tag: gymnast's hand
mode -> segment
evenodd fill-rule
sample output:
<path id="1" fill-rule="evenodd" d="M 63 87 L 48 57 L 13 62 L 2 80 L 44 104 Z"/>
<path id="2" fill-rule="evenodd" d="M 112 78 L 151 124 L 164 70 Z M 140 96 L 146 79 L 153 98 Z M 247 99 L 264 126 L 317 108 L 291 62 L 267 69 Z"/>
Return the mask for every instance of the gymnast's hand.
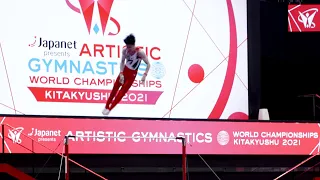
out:
<path id="1" fill-rule="evenodd" d="M 146 79 L 147 74 L 145 72 L 141 79 L 141 82 L 144 83 Z"/>

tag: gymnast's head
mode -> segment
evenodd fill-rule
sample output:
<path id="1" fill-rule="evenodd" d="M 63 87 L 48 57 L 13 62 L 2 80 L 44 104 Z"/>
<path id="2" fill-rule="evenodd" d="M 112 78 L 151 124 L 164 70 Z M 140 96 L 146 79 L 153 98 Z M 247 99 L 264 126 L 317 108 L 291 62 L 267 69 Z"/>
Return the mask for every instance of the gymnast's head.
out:
<path id="1" fill-rule="evenodd" d="M 128 35 L 124 40 L 125 45 L 126 43 L 126 48 L 131 51 L 134 51 L 135 49 L 135 40 L 136 42 L 135 37 L 133 34 Z"/>

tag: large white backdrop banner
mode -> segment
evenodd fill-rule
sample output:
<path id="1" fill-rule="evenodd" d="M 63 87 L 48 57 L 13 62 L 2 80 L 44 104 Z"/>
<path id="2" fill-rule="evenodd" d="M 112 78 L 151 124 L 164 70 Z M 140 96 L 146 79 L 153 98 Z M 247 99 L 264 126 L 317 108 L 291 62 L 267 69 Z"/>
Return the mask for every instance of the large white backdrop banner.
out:
<path id="1" fill-rule="evenodd" d="M 124 46 L 123 39 L 132 32 L 136 37 L 136 45 L 146 52 L 152 67 L 144 85 L 139 82 L 146 68 L 146 64 L 141 64 L 135 81 L 130 90 L 109 116 L 125 117 L 190 118 L 247 118 L 248 111 L 247 34 L 247 9 L 246 0 L 44 0 L 17 0 L 15 1 L 0 1 L 0 51 L 0 83 L 1 87 L 0 106 L 0 114 L 66 115 L 77 116 L 100 116 L 102 110 L 120 70 L 120 57 L 121 51 Z"/>

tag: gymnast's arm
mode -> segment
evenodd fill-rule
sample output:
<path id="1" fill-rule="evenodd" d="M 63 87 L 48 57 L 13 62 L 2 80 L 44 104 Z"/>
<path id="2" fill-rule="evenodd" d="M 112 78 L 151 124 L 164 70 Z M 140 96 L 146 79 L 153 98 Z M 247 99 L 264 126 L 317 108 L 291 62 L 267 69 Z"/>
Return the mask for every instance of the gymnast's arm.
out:
<path id="1" fill-rule="evenodd" d="M 126 51 L 125 47 L 122 51 L 122 55 L 120 65 L 120 73 L 123 73 L 124 68 L 125 64 L 125 55 Z"/>
<path id="2" fill-rule="evenodd" d="M 148 58 L 144 52 L 145 51 L 139 50 L 138 53 L 139 53 L 138 56 L 146 63 L 147 67 L 145 71 L 144 76 L 147 76 L 148 73 L 150 68 L 150 64 L 148 60 Z"/>

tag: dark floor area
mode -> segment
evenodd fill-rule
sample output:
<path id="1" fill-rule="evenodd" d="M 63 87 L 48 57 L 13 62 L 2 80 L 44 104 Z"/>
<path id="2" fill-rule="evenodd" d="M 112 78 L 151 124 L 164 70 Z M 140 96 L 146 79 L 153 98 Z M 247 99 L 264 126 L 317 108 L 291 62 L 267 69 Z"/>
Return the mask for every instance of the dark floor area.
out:
<path id="1" fill-rule="evenodd" d="M 171 180 L 182 179 L 181 166 L 181 156 L 155 155 L 72 155 L 72 159 L 100 174 L 104 177 L 113 180 L 139 179 L 140 180 Z M 310 156 L 239 156 L 202 156 L 205 160 L 214 170 L 222 180 L 243 180 L 247 179 L 251 180 L 272 180 L 304 160 Z M 8 155 L 4 156 L 0 156 L 1 163 L 8 163 L 41 180 L 49 180 L 58 179 L 58 175 L 61 158 L 57 155 Z M 311 180 L 315 177 L 320 175 L 319 167 L 320 161 L 320 157 L 317 156 L 304 164 L 300 167 L 284 176 L 281 180 Z M 201 159 L 195 155 L 188 155 L 189 180 L 217 180 L 215 176 Z M 71 180 L 82 180 L 89 179 L 89 180 L 102 179 L 84 170 L 73 164 L 71 166 Z M 11 180 L 6 177 L 0 176 L 0 180 Z M 62 169 L 61 180 L 64 180 Z M 303 172 L 312 167 L 308 172 Z M 64 164 L 61 168 L 64 169 Z"/>
<path id="2" fill-rule="evenodd" d="M 109 180 L 181 180 L 182 178 L 181 173 L 157 173 L 159 174 L 151 173 L 129 173 L 115 174 L 109 173 L 111 174 L 100 174 Z M 279 176 L 279 173 L 218 173 L 219 178 L 222 180 L 272 180 L 278 176 Z M 319 173 L 307 173 L 300 177 L 297 177 L 297 173 L 292 173 L 285 176 L 280 180 L 311 180 L 315 177 L 320 175 Z M 213 173 L 190 173 L 188 180 L 219 180 Z M 88 173 L 83 174 L 73 174 L 70 176 L 70 180 L 99 180 L 103 179 Z M 58 174 L 40 174 L 37 178 L 37 180 L 58 180 Z M 14 180 L 14 179 L 4 174 L 0 174 L 0 179 L 3 180 Z M 62 176 L 60 180 L 66 179 Z"/>

